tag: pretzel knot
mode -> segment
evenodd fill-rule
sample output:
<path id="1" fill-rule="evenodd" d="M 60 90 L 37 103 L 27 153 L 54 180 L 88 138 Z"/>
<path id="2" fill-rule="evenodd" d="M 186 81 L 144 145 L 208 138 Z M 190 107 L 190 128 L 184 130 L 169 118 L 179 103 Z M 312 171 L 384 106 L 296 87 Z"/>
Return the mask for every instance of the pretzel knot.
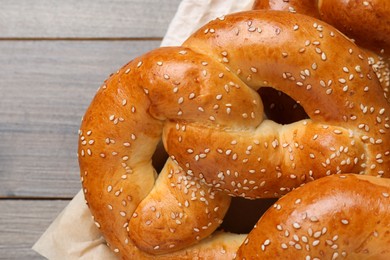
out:
<path id="1" fill-rule="evenodd" d="M 232 257 L 243 239 L 243 235 L 214 232 L 220 224 L 229 206 L 231 196 L 239 196 L 251 199 L 281 196 L 309 181 L 329 175 L 341 173 L 354 173 L 390 177 L 389 105 L 364 52 L 333 28 L 315 19 L 297 14 L 255 11 L 229 15 L 212 21 L 194 34 L 180 47 L 159 48 L 133 60 L 111 76 L 99 90 L 83 118 L 79 143 L 79 160 L 85 196 L 95 221 L 113 250 L 124 258 L 146 258 L 156 254 L 161 258 Z M 301 104 L 309 118 L 290 124 L 282 125 L 265 118 L 262 101 L 256 90 L 270 86 L 287 94 Z M 170 157 L 158 177 L 152 165 L 151 159 L 161 138 Z"/>

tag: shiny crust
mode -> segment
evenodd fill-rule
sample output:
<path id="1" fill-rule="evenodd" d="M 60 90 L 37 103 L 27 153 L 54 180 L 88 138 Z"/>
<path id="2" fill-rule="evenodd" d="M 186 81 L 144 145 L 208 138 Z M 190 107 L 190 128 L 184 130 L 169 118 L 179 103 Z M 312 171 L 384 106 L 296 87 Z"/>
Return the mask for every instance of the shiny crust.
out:
<path id="1" fill-rule="evenodd" d="M 313 17 L 318 18 L 333 26 L 352 39 L 361 47 L 364 48 L 369 56 L 369 62 L 375 71 L 388 100 L 390 101 L 389 89 L 390 87 L 390 56 L 388 52 L 390 51 L 390 1 L 374 0 L 365 1 L 359 0 L 348 0 L 348 1 L 334 0 L 256 0 L 253 5 L 253 10 L 270 10 L 285 11 L 307 15 Z"/>
<path id="2" fill-rule="evenodd" d="M 381 0 L 369 0 L 365 1 L 359 0 L 302 0 L 256 0 L 253 5 L 253 10 L 263 9 L 296 12 L 314 17 L 319 18 L 335 27 L 351 38 L 356 40 L 358 44 L 367 48 L 377 50 L 386 49 L 390 47 L 390 2 Z"/>
<path id="3" fill-rule="evenodd" d="M 390 179 L 377 179 L 369 176 L 349 175 L 333 175 L 315 181 L 293 191 L 282 198 L 263 215 L 240 248 L 236 259 L 362 259 L 387 259 L 390 255 Z"/>
<path id="4" fill-rule="evenodd" d="M 364 1 L 360 0 L 353 0 L 345 1 L 335 0 L 331 1 L 327 0 L 320 0 L 318 3 L 318 7 L 321 19 L 334 26 L 351 38 L 356 40 L 358 44 L 364 47 L 378 51 L 390 48 L 390 2 L 381 0 L 368 0 Z"/>
<path id="5" fill-rule="evenodd" d="M 331 174 L 350 172 L 389 178 L 390 170 L 389 105 L 365 53 L 331 26 L 306 16 L 284 12 L 253 11 L 234 14 L 214 20 L 194 34 L 181 47 L 159 48 L 133 60 L 116 72 L 101 86 L 83 118 L 79 134 L 79 160 L 82 183 L 86 199 L 96 222 L 113 251 L 125 259 L 232 259 L 245 236 L 226 233 L 215 233 L 230 203 L 230 196 L 253 198 L 279 197 L 309 181 Z M 280 125 L 264 118 L 262 102 L 256 91 L 263 86 L 272 86 L 299 101 L 310 118 L 289 125 Z M 151 159 L 161 138 L 170 157 L 158 178 L 152 164 Z"/>

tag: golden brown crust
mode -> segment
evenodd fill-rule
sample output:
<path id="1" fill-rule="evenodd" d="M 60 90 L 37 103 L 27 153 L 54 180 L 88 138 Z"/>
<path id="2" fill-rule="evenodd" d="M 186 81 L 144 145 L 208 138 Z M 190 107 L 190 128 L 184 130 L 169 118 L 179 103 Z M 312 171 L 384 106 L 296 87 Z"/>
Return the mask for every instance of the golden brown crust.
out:
<path id="1" fill-rule="evenodd" d="M 372 51 L 368 50 L 366 50 L 367 54 L 369 58 L 369 63 L 372 67 L 374 71 L 380 82 L 386 97 L 390 103 L 390 57 L 388 58 L 387 58 L 381 54 L 378 54 Z"/>
<path id="2" fill-rule="evenodd" d="M 160 174 L 155 184 L 156 188 L 152 190 L 138 206 L 129 224 L 129 236 L 137 247 L 143 251 L 155 254 L 160 252 L 169 253 L 191 246 L 194 241 L 199 241 L 211 235 L 221 223 L 230 203 L 230 197 L 214 191 L 209 187 L 188 176 L 175 164 L 170 159 Z M 198 214 L 193 214 L 195 208 Z M 190 227 L 184 229 L 183 230 L 182 226 Z M 163 207 L 168 204 L 170 207 Z M 160 203 L 163 199 L 164 203 Z"/>
<path id="3" fill-rule="evenodd" d="M 365 168 L 366 173 L 382 175 L 389 170 L 387 165 L 382 170 L 380 165 L 374 159 L 377 154 L 388 155 L 387 145 L 380 145 L 386 139 L 383 134 L 382 124 L 386 117 L 380 116 L 389 105 L 384 96 L 383 90 L 378 87 L 378 80 L 370 67 L 365 53 L 340 34 L 331 26 L 306 16 L 284 12 L 262 12 L 260 17 L 259 13 L 254 12 L 224 18 L 224 23 L 220 23 L 216 20 L 210 23 L 187 40 L 184 45 L 222 61 L 231 71 L 236 72 L 243 82 L 255 89 L 265 86 L 271 86 L 298 100 L 312 121 L 317 124 L 341 126 L 355 130 L 351 131 L 328 131 L 336 136 L 340 136 L 341 132 L 348 136 L 357 134 L 371 152 L 357 155 L 358 164 Z M 272 142 L 276 139 L 275 135 L 279 135 L 279 130 L 265 132 L 263 136 L 272 133 L 268 138 L 268 146 L 260 142 L 260 146 L 272 147 Z M 310 169 L 301 167 L 296 163 L 296 170 L 308 173 Z M 197 149 L 194 145 L 188 148 L 195 151 L 193 157 L 205 148 Z M 296 144 L 292 142 L 281 143 L 277 142 L 278 145 L 286 145 L 293 148 Z M 304 146 L 307 139 L 303 139 L 297 144 Z M 234 155 L 234 149 L 229 149 L 230 156 Z M 297 37 L 298 41 L 290 41 L 291 37 Z M 356 161 L 356 158 L 349 158 L 349 162 Z M 217 28 L 214 33 L 209 33 L 213 28 Z M 378 137 L 367 136 L 374 133 Z M 357 142 L 351 141 L 351 147 Z M 208 159 L 204 158 L 197 165 Z M 187 135 L 182 134 L 183 141 Z M 329 157 L 334 152 L 329 151 Z M 175 149 L 180 149 L 176 144 Z M 371 88 L 372 84 L 377 87 Z M 324 162 L 318 161 L 320 165 Z M 389 164 L 385 162 L 382 166 Z M 383 149 L 380 153 L 378 149 Z M 182 167 L 186 167 L 182 162 Z M 274 163 L 275 168 L 278 164 Z M 227 148 L 223 147 L 226 152 Z"/>
<path id="4" fill-rule="evenodd" d="M 357 0 L 350 0 L 346 1 L 334 0 L 306 0 L 302 1 L 298 0 L 256 0 L 253 5 L 253 10 L 271 10 L 295 12 L 320 19 L 335 27 L 350 38 L 357 42 L 358 45 L 365 49 L 369 57 L 369 63 L 374 69 L 388 100 L 390 100 L 389 92 L 390 84 L 390 56 L 388 52 L 390 47 L 390 1 L 374 0 L 367 1 Z M 276 99 L 271 94 L 267 94 L 263 97 L 273 101 Z M 303 114 L 299 111 L 292 111 L 293 115 L 299 117 Z M 288 102 L 282 99 L 284 106 L 291 106 Z"/>
<path id="5" fill-rule="evenodd" d="M 368 0 L 364 1 L 360 0 L 351 0 L 347 1 L 333 0 L 319 0 L 318 5 L 321 19 L 334 26 L 351 38 L 356 40 L 359 45 L 374 50 L 378 52 L 382 49 L 390 49 L 390 2 L 381 0 Z"/>
<path id="6" fill-rule="evenodd" d="M 198 175 L 207 183 L 215 188 L 233 196 L 239 196 L 249 198 L 261 198 L 280 197 L 306 182 L 329 175 L 343 172 L 368 173 L 362 166 L 365 161 L 364 157 L 366 153 L 363 142 L 356 136 L 348 136 L 348 129 L 315 123 L 309 120 L 283 126 L 267 120 L 262 123 L 255 131 L 229 131 L 190 124 L 180 124 L 179 129 L 186 128 L 185 136 L 181 130 L 177 131 L 175 126 L 166 126 L 165 140 L 168 151 L 174 150 L 175 159 L 186 167 L 190 169 L 191 174 Z M 207 156 L 200 159 L 196 156 L 209 149 Z M 190 148 L 192 156 L 188 156 Z"/>
<path id="7" fill-rule="evenodd" d="M 383 49 L 388 49 L 390 46 L 390 2 L 381 0 L 369 0 L 365 1 L 359 0 L 346 0 L 348 1 L 335 0 L 256 0 L 253 5 L 253 9 L 258 10 L 262 9 L 295 12 L 318 18 L 330 24 L 345 34 L 352 39 L 356 40 L 358 44 L 366 48 L 372 49 L 378 53 Z"/>
<path id="8" fill-rule="evenodd" d="M 190 259 L 197 257 L 204 259 L 221 259 L 232 258 L 245 237 L 226 233 L 209 236 L 217 228 L 229 205 L 231 195 L 251 198 L 280 196 L 305 183 L 328 174 L 348 172 L 387 177 L 390 173 L 390 146 L 389 129 L 390 107 L 365 53 L 331 26 L 306 16 L 284 12 L 251 11 L 229 15 L 211 22 L 193 35 L 180 47 L 159 48 L 131 61 L 109 78 L 99 90 L 84 116 L 80 130 L 78 155 L 85 196 L 95 221 L 113 250 L 124 259 Z M 302 105 L 310 119 L 283 126 L 265 119 L 262 102 L 256 91 L 263 86 L 271 86 L 288 94 Z M 151 159 L 161 137 L 170 156 L 166 166 L 157 178 Z M 171 237 L 161 230 L 169 230 Z"/>
<path id="9" fill-rule="evenodd" d="M 387 259 L 390 255 L 390 179 L 379 179 L 370 176 L 348 175 L 333 175 L 315 181 L 293 191 L 282 198 L 271 208 L 266 212 L 256 225 L 240 248 L 236 259 L 273 259 L 277 258 L 290 259 L 334 259 L 338 258 L 355 259 Z"/>

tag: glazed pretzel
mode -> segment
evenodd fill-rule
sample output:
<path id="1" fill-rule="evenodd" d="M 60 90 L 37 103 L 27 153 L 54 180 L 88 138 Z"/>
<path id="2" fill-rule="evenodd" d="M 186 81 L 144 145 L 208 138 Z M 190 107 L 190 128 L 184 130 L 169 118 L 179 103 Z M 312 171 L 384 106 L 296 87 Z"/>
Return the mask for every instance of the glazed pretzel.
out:
<path id="1" fill-rule="evenodd" d="M 99 90 L 82 120 L 78 151 L 81 175 L 85 196 L 95 221 L 111 247 L 120 257 L 128 259 L 159 258 L 163 259 L 182 258 L 232 258 L 245 236 L 223 233 L 211 236 L 220 224 L 229 205 L 231 195 L 252 198 L 279 197 L 307 182 L 332 174 L 350 172 L 389 178 L 390 171 L 389 104 L 383 96 L 383 92 L 364 52 L 332 27 L 310 17 L 282 12 L 269 12 L 253 11 L 230 15 L 214 20 L 191 36 L 181 47 L 159 48 L 133 60 L 111 76 Z M 287 125 L 280 125 L 264 118 L 262 102 L 256 90 L 264 86 L 271 86 L 286 93 L 300 102 L 310 118 Z M 150 160 L 161 138 L 170 157 L 158 178 Z"/>
<path id="2" fill-rule="evenodd" d="M 390 2 L 381 0 L 352 0 L 348 1 L 334 0 L 256 0 L 253 5 L 254 10 L 260 9 L 286 11 L 295 13 L 299 13 L 314 17 L 322 20 L 333 26 L 352 39 L 356 40 L 357 44 L 368 50 L 369 61 L 377 75 L 385 92 L 387 98 L 390 99 L 389 93 L 390 91 L 390 57 L 388 52 L 390 47 Z"/>
<path id="3" fill-rule="evenodd" d="M 381 0 L 351 0 L 347 1 L 337 0 L 256 0 L 253 5 L 253 9 L 266 9 L 287 11 L 292 12 L 296 12 L 314 17 L 322 20 L 332 25 L 341 31 L 349 37 L 356 40 L 358 44 L 366 48 L 378 51 L 389 48 L 390 44 L 390 2 Z"/>
<path id="4" fill-rule="evenodd" d="M 248 236 L 239 250 L 237 259 L 388 259 L 390 255 L 390 220 L 389 216 L 390 210 L 390 180 L 351 174 L 353 175 L 335 175 L 319 179 L 293 191 L 282 198 L 271 208 L 265 213 Z"/>

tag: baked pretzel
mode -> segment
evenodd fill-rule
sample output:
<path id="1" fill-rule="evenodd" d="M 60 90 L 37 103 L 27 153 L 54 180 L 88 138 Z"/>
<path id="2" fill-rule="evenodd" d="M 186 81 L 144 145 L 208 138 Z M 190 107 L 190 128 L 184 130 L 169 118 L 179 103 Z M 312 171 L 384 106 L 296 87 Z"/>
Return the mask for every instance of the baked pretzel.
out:
<path id="1" fill-rule="evenodd" d="M 368 176 L 341 174 L 319 179 L 293 191 L 282 198 L 262 216 L 239 250 L 236 259 L 388 259 L 390 255 L 390 179 L 379 179 Z"/>
<path id="2" fill-rule="evenodd" d="M 381 177 L 390 177 L 390 143 L 389 124 L 390 108 L 372 68 L 368 65 L 366 53 L 332 27 L 308 16 L 284 12 L 252 11 L 234 14 L 214 20 L 195 33 L 180 47 L 159 48 L 133 60 L 112 75 L 101 87 L 84 115 L 79 133 L 79 162 L 84 193 L 95 222 L 102 232 L 112 250 L 124 259 L 226 259 L 233 258 L 245 235 L 215 233 L 229 206 L 232 195 L 251 199 L 280 197 L 307 182 L 329 175 L 349 172 Z M 298 100 L 310 118 L 282 126 L 264 117 L 262 101 L 256 91 L 265 86 L 271 86 Z M 151 159 L 161 137 L 170 158 L 157 178 Z"/>
<path id="3" fill-rule="evenodd" d="M 253 5 L 253 9 L 266 9 L 287 11 L 292 12 L 296 12 L 318 18 L 332 25 L 341 31 L 349 37 L 356 40 L 358 44 L 369 49 L 380 50 L 390 47 L 390 2 L 381 0 L 351 0 L 347 1 L 337 0 L 256 0 Z"/>
<path id="4" fill-rule="evenodd" d="M 390 2 L 381 0 L 351 0 L 347 1 L 335 0 L 255 0 L 253 7 L 254 10 L 264 9 L 267 10 L 275 10 L 301 13 L 310 16 L 320 19 L 330 24 L 352 39 L 354 39 L 358 45 L 368 50 L 368 54 L 370 57 L 369 61 L 376 73 L 385 91 L 386 97 L 390 100 L 389 92 L 390 90 L 390 57 L 388 51 L 390 51 Z"/>

